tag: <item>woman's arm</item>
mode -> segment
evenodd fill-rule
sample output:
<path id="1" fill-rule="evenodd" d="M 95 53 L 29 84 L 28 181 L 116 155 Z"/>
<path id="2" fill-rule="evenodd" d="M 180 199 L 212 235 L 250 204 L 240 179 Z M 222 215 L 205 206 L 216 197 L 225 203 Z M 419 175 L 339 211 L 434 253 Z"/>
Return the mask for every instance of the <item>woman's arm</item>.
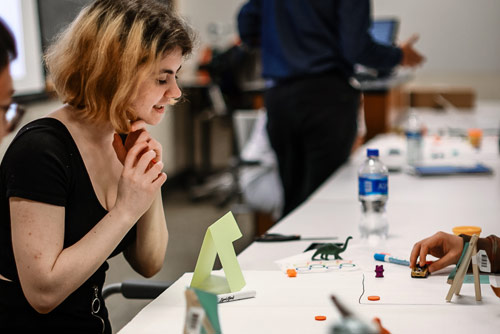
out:
<path id="1" fill-rule="evenodd" d="M 159 190 L 151 206 L 139 220 L 137 224 L 136 241 L 123 252 L 126 259 L 135 271 L 146 277 L 150 277 L 157 273 L 162 267 L 168 242 L 168 235 L 161 194 Z M 146 123 L 140 120 L 133 123 L 131 127 L 131 131 L 124 144 L 118 135 L 115 135 L 113 146 L 119 160 L 123 162 L 124 157 L 131 146 L 141 143 L 146 144 L 149 150 L 153 150 L 156 154 L 154 158 L 156 166 L 163 166 L 162 159 L 162 147 L 160 143 L 150 136 L 149 132 L 145 129 Z"/>
<path id="2" fill-rule="evenodd" d="M 140 218 L 137 224 L 137 230 L 136 239 L 134 243 L 128 247 L 124 253 L 125 257 L 134 270 L 146 277 L 150 277 L 156 274 L 162 268 L 168 241 L 168 234 L 166 222 L 164 214 L 161 192 L 159 191 L 149 210 Z"/>
<path id="3" fill-rule="evenodd" d="M 64 237 L 65 208 L 20 198 L 11 198 L 10 202 L 13 248 L 20 281 L 23 291 L 30 305 L 39 313 L 47 313 L 51 311 L 87 280 L 102 264 L 111 253 L 131 227 L 130 218 L 119 212 L 111 212 L 102 219 L 91 231 L 75 244 L 67 248 L 63 249 Z"/>
<path id="4" fill-rule="evenodd" d="M 127 155 L 119 184 L 116 205 L 101 221 L 80 240 L 69 248 L 64 248 L 64 236 L 65 208 L 63 207 L 14 197 L 10 198 L 10 205 L 13 249 L 21 285 L 26 298 L 35 310 L 41 313 L 48 313 L 56 307 L 87 280 L 102 264 L 112 252 L 133 225 L 151 205 L 166 177 L 161 171 L 161 163 L 147 170 L 149 163 L 157 153 L 151 151 L 141 154 L 148 145 L 138 144 L 131 148 Z"/>

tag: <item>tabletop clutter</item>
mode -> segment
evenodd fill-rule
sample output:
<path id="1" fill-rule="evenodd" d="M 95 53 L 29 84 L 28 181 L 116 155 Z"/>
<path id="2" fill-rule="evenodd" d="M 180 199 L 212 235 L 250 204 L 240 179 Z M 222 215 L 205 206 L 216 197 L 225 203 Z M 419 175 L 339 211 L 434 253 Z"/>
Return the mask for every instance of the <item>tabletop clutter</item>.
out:
<path id="1" fill-rule="evenodd" d="M 403 136 L 390 134 L 372 140 L 314 194 L 309 201 L 274 226 L 236 257 L 232 243 L 242 236 L 236 220 L 230 212 L 208 227 L 194 272 L 185 274 L 161 296 L 149 305 L 123 330 L 123 334 L 134 333 L 134 329 L 152 320 L 156 329 L 165 329 L 167 318 L 176 328 L 182 306 L 184 334 L 233 332 L 250 333 L 280 330 L 301 333 L 378 333 L 401 332 L 416 333 L 420 330 L 411 326 L 411 320 L 423 317 L 436 328 L 434 332 L 442 332 L 448 328 L 467 328 L 466 318 L 474 318 L 479 330 L 487 332 L 499 323 L 493 316 L 500 296 L 500 289 L 493 285 L 499 279 L 487 272 L 488 256 L 477 249 L 477 239 L 481 233 L 494 233 L 500 213 L 493 196 L 498 196 L 498 155 L 497 138 L 492 138 L 488 131 L 465 130 L 456 135 L 449 129 L 449 136 L 438 135 L 424 125 L 419 113 L 410 114 Z M 430 274 L 428 268 L 432 261 L 432 257 L 422 266 L 410 267 L 409 255 L 413 243 L 437 230 L 470 235 L 457 264 Z M 222 270 L 212 270 L 217 256 L 222 264 Z M 493 290 L 482 288 L 481 284 L 489 284 Z M 446 317 L 452 320 L 448 325 L 441 320 Z M 478 171 L 482 165 L 490 172 Z M 159 311 L 163 319 L 155 319 Z M 468 225 L 473 221 L 480 226 Z"/>

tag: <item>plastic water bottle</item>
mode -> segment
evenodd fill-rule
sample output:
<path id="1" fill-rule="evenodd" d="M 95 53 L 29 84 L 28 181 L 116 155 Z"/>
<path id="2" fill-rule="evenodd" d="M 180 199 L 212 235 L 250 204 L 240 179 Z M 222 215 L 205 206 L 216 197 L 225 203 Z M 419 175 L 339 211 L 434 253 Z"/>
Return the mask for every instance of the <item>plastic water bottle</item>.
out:
<path id="1" fill-rule="evenodd" d="M 379 153 L 378 149 L 367 149 L 367 158 L 358 170 L 359 190 L 359 200 L 361 204 L 361 218 L 359 227 L 362 238 L 370 238 L 374 236 L 385 239 L 388 233 L 388 224 L 385 207 L 388 197 L 388 169 L 379 159 Z"/>
<path id="2" fill-rule="evenodd" d="M 406 138 L 407 144 L 407 160 L 408 164 L 412 166 L 417 165 L 421 162 L 422 158 L 423 140 L 423 124 L 418 114 L 414 111 L 410 111 L 406 124 L 405 131 Z"/>

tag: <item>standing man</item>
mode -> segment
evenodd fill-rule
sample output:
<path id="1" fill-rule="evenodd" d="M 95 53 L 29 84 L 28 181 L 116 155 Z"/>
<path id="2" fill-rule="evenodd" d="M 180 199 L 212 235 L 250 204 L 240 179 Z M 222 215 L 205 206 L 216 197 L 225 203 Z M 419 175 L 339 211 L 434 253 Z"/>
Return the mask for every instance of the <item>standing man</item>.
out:
<path id="1" fill-rule="evenodd" d="M 9 123 L 6 118 L 6 114 L 12 104 L 12 96 L 14 91 L 13 86 L 13 81 L 10 72 L 10 62 L 17 57 L 17 51 L 15 41 L 12 34 L 3 20 L 0 17 L 0 141 L 9 131 L 13 130 L 13 124 Z"/>
<path id="2" fill-rule="evenodd" d="M 414 37 L 399 47 L 381 45 L 374 42 L 369 33 L 371 21 L 369 0 L 332 0 L 324 1 L 302 0 L 249 0 L 241 9 L 238 18 L 238 24 L 241 40 L 249 46 L 261 46 L 263 66 L 263 77 L 268 79 L 269 87 L 265 95 L 265 103 L 268 113 L 267 130 L 271 144 L 277 155 L 285 199 L 283 216 L 287 214 L 300 204 L 315 190 L 340 166 L 348 159 L 357 131 L 357 117 L 360 104 L 360 92 L 348 84 L 353 72 L 353 66 L 357 63 L 380 70 L 390 69 L 397 65 L 415 66 L 423 62 L 423 57 L 413 49 Z"/>

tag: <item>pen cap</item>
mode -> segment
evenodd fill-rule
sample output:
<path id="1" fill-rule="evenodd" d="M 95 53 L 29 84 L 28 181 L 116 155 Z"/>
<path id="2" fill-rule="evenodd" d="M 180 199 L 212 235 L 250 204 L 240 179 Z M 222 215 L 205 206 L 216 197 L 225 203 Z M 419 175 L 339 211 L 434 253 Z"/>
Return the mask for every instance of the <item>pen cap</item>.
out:
<path id="1" fill-rule="evenodd" d="M 387 255 L 383 254 L 376 253 L 375 255 L 374 253 L 374 259 L 378 261 L 385 261 L 385 256 Z"/>

